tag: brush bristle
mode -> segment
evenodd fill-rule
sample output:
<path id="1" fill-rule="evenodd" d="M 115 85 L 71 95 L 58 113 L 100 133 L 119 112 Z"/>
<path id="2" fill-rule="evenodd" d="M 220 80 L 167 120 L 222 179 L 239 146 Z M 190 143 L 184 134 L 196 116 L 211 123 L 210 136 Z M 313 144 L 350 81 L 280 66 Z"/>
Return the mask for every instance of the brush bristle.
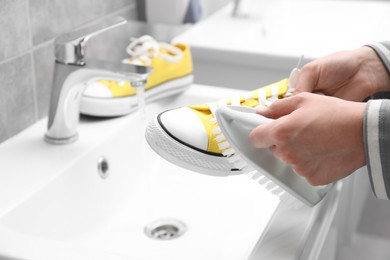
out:
<path id="1" fill-rule="evenodd" d="M 217 125 L 212 132 L 214 136 L 219 148 L 228 161 L 234 169 L 239 169 L 239 170 L 264 187 L 274 195 L 280 198 L 281 203 L 285 205 L 291 206 L 295 208 L 300 208 L 304 204 L 292 196 L 282 188 L 261 173 L 254 169 L 249 165 L 238 155 L 236 153 L 234 149 L 223 134 L 221 128 Z M 218 123 L 214 117 L 213 119 L 209 119 L 211 123 Z"/>
<path id="2" fill-rule="evenodd" d="M 231 147 L 228 141 L 226 140 L 224 141 L 223 141 L 219 143 L 218 144 L 219 149 L 221 150 L 225 150 Z"/>
<path id="3" fill-rule="evenodd" d="M 218 126 L 214 128 L 212 132 L 213 135 L 217 135 L 221 133 L 221 130 L 219 126 Z"/>
<path id="4" fill-rule="evenodd" d="M 215 139 L 217 142 L 221 142 L 227 139 L 225 137 L 222 133 L 218 135 L 217 135 Z"/>
<path id="5" fill-rule="evenodd" d="M 239 170 L 243 172 L 263 186 L 273 194 L 279 196 L 286 192 L 284 190 L 267 178 L 262 174 L 251 167 L 235 153 L 234 147 L 233 149 L 230 144 L 226 138 L 223 134 L 219 126 L 216 126 L 213 131 L 213 133 L 216 137 L 214 138 L 217 143 L 219 148 L 232 166 L 232 168 L 241 169 Z M 214 120 L 210 120 L 210 122 L 214 122 Z"/>

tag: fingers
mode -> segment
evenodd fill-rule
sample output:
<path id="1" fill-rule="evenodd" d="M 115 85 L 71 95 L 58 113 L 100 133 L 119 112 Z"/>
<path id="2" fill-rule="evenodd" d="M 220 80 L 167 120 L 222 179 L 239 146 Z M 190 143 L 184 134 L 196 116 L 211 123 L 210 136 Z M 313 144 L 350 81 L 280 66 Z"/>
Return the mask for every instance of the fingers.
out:
<path id="1" fill-rule="evenodd" d="M 249 142 L 253 147 L 258 148 L 266 148 L 270 147 L 274 145 L 274 139 L 272 136 L 272 129 L 275 122 L 272 122 L 267 124 L 261 125 L 252 130 L 249 136 Z"/>
<path id="2" fill-rule="evenodd" d="M 289 125 L 284 123 L 284 120 L 288 122 L 288 118 L 282 120 L 278 118 L 280 118 L 289 115 L 299 107 L 304 98 L 302 95 L 295 96 L 279 100 L 275 102 L 267 108 L 258 108 L 257 113 L 268 118 L 279 119 L 273 122 L 261 125 L 252 130 L 249 136 L 249 141 L 252 146 L 256 148 L 265 148 L 270 147 L 288 138 L 288 131 L 285 131 L 284 126 Z"/>
<path id="3" fill-rule="evenodd" d="M 317 65 L 317 62 L 314 61 L 304 66 L 301 71 L 297 79 L 296 86 L 294 93 L 295 95 L 299 93 L 306 92 L 314 92 L 318 83 L 321 71 L 321 66 Z"/>
<path id="4" fill-rule="evenodd" d="M 354 129 L 361 129 L 364 105 L 343 101 L 337 98 L 322 96 L 305 92 L 277 101 L 266 109 L 259 109 L 258 113 L 269 118 L 275 118 L 272 122 L 259 126 L 252 130 L 249 136 L 249 141 L 255 148 L 269 148 L 274 156 L 292 167 L 296 173 L 304 177 L 311 185 L 322 185 L 343 178 L 364 164 L 364 150 L 360 132 L 357 133 L 358 139 L 353 133 L 358 132 Z M 353 123 L 345 124 L 351 120 Z M 329 125 L 335 126 L 330 129 Z"/>
<path id="5" fill-rule="evenodd" d="M 278 100 L 273 103 L 268 107 L 267 108 L 261 107 L 257 108 L 257 113 L 268 118 L 276 119 L 289 114 L 296 110 L 306 98 L 306 93 L 302 93 L 301 95 L 291 96 L 293 97 L 287 97 L 283 99 Z"/>

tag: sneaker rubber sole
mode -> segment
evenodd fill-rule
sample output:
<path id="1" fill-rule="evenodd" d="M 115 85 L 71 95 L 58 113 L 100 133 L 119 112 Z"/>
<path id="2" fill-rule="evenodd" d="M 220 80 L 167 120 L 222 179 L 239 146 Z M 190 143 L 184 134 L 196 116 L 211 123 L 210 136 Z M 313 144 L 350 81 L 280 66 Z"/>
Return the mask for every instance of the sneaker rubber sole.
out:
<path id="1" fill-rule="evenodd" d="M 112 98 L 94 98 L 86 96 L 82 96 L 80 108 L 80 113 L 91 116 L 102 117 L 109 117 L 122 116 L 130 113 L 136 110 L 138 102 L 136 95 L 132 96 Z M 162 98 L 180 93 L 189 87 L 193 82 L 193 74 L 170 80 L 150 89 L 145 92 L 145 101 L 150 102 Z"/>

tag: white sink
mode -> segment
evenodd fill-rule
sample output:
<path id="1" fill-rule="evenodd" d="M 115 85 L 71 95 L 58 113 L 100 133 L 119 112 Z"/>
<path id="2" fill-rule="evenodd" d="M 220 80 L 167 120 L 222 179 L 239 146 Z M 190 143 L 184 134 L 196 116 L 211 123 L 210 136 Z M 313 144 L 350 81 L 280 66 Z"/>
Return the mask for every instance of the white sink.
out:
<path id="1" fill-rule="evenodd" d="M 279 203 L 278 199 L 246 176 L 236 176 L 227 178 L 209 177 L 185 170 L 169 163 L 157 156 L 149 147 L 144 139 L 145 120 L 138 112 L 125 117 L 103 120 L 83 119 L 79 126 L 80 139 L 75 143 L 61 146 L 50 145 L 43 141 L 47 120 L 42 120 L 18 135 L 0 145 L 0 234 L 0 257 L 16 259 L 176 259 L 213 259 L 247 259 L 264 231 Z M 148 120 L 161 110 L 188 104 L 200 103 L 237 94 L 239 90 L 193 85 L 184 94 L 146 105 Z M 144 227 L 156 220 L 180 220 L 188 228 L 182 236 L 171 240 L 161 241 L 145 236 Z M 97 169 L 97 162 L 100 157 L 105 157 L 109 164 L 109 173 L 106 178 L 101 178 Z"/>

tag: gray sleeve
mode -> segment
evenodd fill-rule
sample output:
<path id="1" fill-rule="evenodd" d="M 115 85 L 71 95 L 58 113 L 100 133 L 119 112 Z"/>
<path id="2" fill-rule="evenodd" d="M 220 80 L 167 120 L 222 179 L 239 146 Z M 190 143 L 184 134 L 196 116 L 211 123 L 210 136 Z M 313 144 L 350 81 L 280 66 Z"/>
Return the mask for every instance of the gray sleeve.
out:
<path id="1" fill-rule="evenodd" d="M 367 104 L 364 120 L 364 141 L 367 167 L 369 174 L 372 188 L 377 198 L 384 199 L 390 199 L 390 100 L 370 100 Z"/>
<path id="2" fill-rule="evenodd" d="M 386 67 L 390 75 L 390 41 L 384 41 L 386 42 L 382 42 L 370 44 L 366 45 L 374 49 Z"/>
<path id="3" fill-rule="evenodd" d="M 390 200 L 390 100 L 371 100 L 367 103 L 364 120 L 364 141 L 367 166 L 370 178 L 372 188 L 377 198 Z M 390 74 L 390 41 L 370 44 L 368 46 L 374 49 L 380 58 Z"/>

